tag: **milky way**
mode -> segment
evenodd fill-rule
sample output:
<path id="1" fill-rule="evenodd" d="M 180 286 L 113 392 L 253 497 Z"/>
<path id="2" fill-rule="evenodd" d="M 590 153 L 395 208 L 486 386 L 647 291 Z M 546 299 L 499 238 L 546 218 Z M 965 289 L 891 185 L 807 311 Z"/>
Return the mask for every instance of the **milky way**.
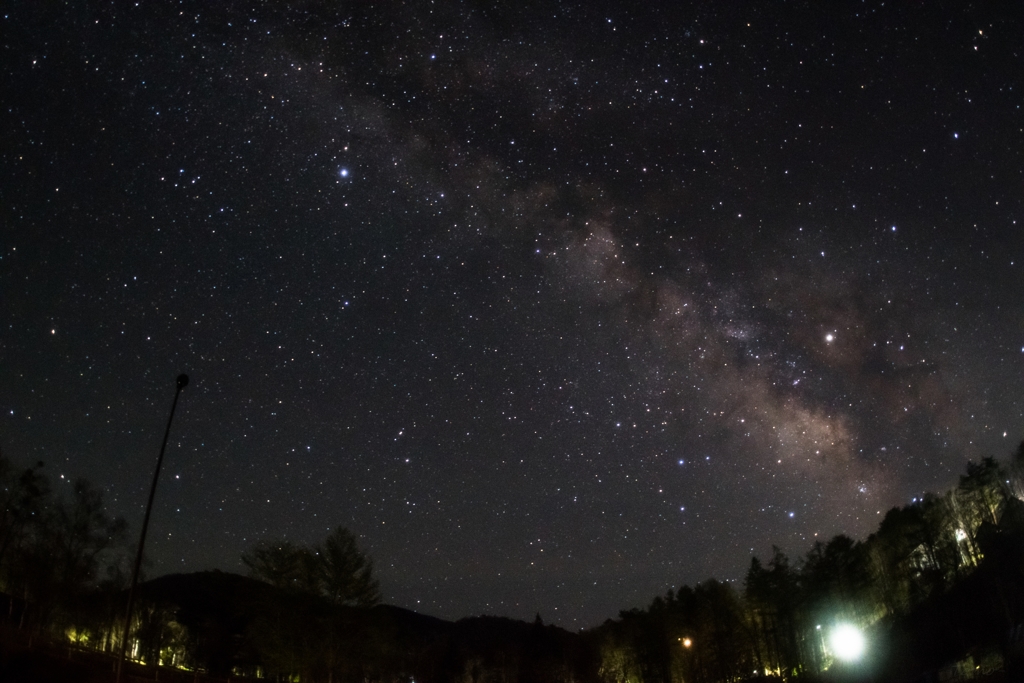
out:
<path id="1" fill-rule="evenodd" d="M 2 19 L 4 57 L 0 387 L 0 448 L 19 463 L 43 460 L 57 485 L 83 475 L 104 488 L 110 509 L 137 527 L 177 372 L 193 376 L 176 420 L 151 529 L 149 575 L 212 568 L 242 572 L 239 554 L 260 539 L 315 541 L 339 523 L 352 529 L 375 559 L 386 601 L 448 618 L 488 612 L 587 627 L 678 585 L 714 576 L 740 584 L 749 559 L 779 546 L 795 557 L 838 532 L 864 538 L 888 508 L 954 484 L 968 459 L 1007 455 L 1024 435 L 1024 281 L 1021 15 L 965 6 L 944 11 L 869 3 L 702 9 L 593 5 L 492 9 L 478 3 L 352 6 L 274 3 L 258 8 L 185 2 L 170 8 L 14 6 Z"/>

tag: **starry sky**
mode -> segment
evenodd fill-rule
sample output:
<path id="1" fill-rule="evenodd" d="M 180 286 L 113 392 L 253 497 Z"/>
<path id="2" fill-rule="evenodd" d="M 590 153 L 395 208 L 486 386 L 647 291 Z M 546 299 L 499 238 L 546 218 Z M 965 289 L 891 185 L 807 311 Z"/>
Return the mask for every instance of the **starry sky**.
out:
<path id="1" fill-rule="evenodd" d="M 889 507 L 955 484 L 967 460 L 1009 454 L 1024 435 L 1024 12 L 1019 3 L 921 2 L 622 3 L 324 2 L 37 3 L 7 3 L 0 20 L 0 449 L 19 464 L 42 460 L 57 489 L 81 475 L 103 488 L 111 513 L 125 515 L 136 534 L 179 371 L 192 376 L 179 404 L 150 529 L 148 575 L 215 568 L 243 572 L 238 556 L 259 539 L 316 542 L 337 524 L 352 529 L 375 560 L 385 601 L 449 619 L 486 612 L 585 628 L 682 584 L 714 577 L 740 585 L 751 555 L 769 556 L 773 543 L 794 556 L 839 532 L 863 539 Z"/>

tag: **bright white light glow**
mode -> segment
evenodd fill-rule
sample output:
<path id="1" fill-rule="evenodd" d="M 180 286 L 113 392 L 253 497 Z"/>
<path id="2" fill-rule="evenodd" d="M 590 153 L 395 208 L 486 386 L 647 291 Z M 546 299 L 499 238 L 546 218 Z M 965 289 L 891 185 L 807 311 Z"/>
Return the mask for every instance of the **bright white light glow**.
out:
<path id="1" fill-rule="evenodd" d="M 826 342 L 830 343 L 835 340 L 833 339 L 835 338 L 833 334 L 829 333 L 825 337 Z"/>
<path id="2" fill-rule="evenodd" d="M 829 641 L 834 654 L 839 660 L 850 662 L 858 660 L 864 653 L 866 643 L 863 634 L 855 627 L 849 624 L 839 624 L 832 630 Z"/>
<path id="3" fill-rule="evenodd" d="M 349 173 L 348 169 L 344 168 L 340 168 L 339 173 L 340 177 L 344 178 L 348 178 Z"/>

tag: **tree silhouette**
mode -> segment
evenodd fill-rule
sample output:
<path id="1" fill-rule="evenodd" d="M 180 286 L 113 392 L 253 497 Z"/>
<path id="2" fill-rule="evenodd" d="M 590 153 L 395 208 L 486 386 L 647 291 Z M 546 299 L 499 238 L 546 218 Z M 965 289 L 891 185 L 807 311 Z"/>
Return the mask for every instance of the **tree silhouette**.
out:
<path id="1" fill-rule="evenodd" d="M 345 528 L 339 526 L 320 544 L 309 547 L 294 544 L 286 541 L 260 542 L 242 556 L 243 563 L 248 567 L 250 576 L 280 588 L 323 597 L 335 604 L 368 607 L 380 602 L 379 583 L 373 578 L 373 562 L 359 549 L 355 536 Z"/>
<path id="2" fill-rule="evenodd" d="M 16 552 L 29 534 L 32 526 L 41 520 L 44 506 L 50 495 L 49 483 L 41 472 L 44 465 L 41 461 L 32 467 L 19 471 L 0 451 L 0 581 L 7 577 L 8 564 L 6 562 L 12 552 Z"/>
<path id="3" fill-rule="evenodd" d="M 321 593 L 335 604 L 352 605 L 367 607 L 380 602 L 379 583 L 373 577 L 373 562 L 359 550 L 355 537 L 349 530 L 339 526 L 327 537 L 318 549 L 320 571 Z"/>

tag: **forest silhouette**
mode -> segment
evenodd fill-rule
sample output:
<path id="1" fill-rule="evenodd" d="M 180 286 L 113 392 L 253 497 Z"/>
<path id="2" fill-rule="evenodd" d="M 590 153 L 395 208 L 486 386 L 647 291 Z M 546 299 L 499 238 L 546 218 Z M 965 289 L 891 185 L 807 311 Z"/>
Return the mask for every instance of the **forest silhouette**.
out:
<path id="1" fill-rule="evenodd" d="M 802 557 L 791 559 L 776 547 L 769 559 L 752 558 L 741 587 L 714 579 L 675 589 L 594 628 L 573 633 L 536 619 L 531 623 L 499 617 L 471 617 L 452 622 L 382 604 L 372 562 L 349 530 L 339 527 L 313 546 L 270 540 L 253 545 L 242 557 L 249 576 L 217 571 L 161 576 L 141 584 L 127 643 L 132 666 L 130 679 L 323 681 L 482 682 L 707 683 L 764 679 L 835 680 L 1023 680 L 1024 660 L 1024 442 L 1004 464 L 990 458 L 968 464 L 956 487 L 889 510 L 874 533 L 861 542 L 843 535 L 813 545 Z M 111 663 L 121 644 L 130 557 L 125 521 L 108 517 L 100 490 L 81 479 L 62 496 L 54 493 L 40 463 L 22 470 L 0 453 L 0 623 L 0 680 L 112 680 Z M 864 633 L 866 651 L 860 660 L 844 661 L 833 635 L 842 627 Z"/>

